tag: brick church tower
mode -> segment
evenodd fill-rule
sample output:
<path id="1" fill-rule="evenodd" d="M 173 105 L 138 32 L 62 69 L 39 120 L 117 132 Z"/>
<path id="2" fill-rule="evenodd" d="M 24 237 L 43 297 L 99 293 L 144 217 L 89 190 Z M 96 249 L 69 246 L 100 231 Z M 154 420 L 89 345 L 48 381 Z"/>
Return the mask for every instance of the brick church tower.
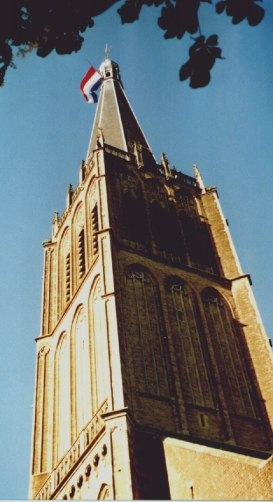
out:
<path id="1" fill-rule="evenodd" d="M 196 166 L 192 177 L 172 169 L 164 153 L 158 165 L 125 95 L 117 64 L 106 58 L 100 68 L 103 81 L 86 161 L 81 164 L 79 184 L 75 190 L 68 188 L 65 211 L 60 218 L 55 212 L 51 238 L 44 242 L 45 253 L 41 334 L 38 338 L 30 488 L 30 498 L 51 499 L 272 499 L 273 493 L 273 364 L 269 341 L 265 334 L 253 295 L 249 275 L 242 272 L 219 202 L 216 187 L 205 188 Z"/>

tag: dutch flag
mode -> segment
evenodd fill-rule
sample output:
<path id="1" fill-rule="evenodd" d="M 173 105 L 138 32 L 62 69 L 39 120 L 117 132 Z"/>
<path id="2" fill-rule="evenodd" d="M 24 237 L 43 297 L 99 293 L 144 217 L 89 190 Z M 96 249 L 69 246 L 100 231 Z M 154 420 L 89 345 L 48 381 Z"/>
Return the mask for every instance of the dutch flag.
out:
<path id="1" fill-rule="evenodd" d="M 101 76 L 93 66 L 91 66 L 91 67 L 86 74 L 81 83 L 80 86 L 81 91 L 87 102 L 92 103 L 96 103 L 98 100 L 98 98 L 95 91 L 98 89 L 101 84 L 102 80 L 103 80 Z"/>

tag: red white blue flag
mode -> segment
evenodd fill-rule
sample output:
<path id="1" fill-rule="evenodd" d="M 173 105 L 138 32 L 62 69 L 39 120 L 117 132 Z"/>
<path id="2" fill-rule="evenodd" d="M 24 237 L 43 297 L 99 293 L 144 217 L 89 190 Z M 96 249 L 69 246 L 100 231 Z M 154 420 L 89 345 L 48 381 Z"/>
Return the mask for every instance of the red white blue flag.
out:
<path id="1" fill-rule="evenodd" d="M 91 67 L 86 74 L 81 83 L 80 86 L 81 91 L 87 102 L 91 103 L 95 103 L 99 100 L 95 91 L 98 89 L 101 84 L 102 80 L 103 80 L 101 76 L 93 66 L 91 66 Z"/>

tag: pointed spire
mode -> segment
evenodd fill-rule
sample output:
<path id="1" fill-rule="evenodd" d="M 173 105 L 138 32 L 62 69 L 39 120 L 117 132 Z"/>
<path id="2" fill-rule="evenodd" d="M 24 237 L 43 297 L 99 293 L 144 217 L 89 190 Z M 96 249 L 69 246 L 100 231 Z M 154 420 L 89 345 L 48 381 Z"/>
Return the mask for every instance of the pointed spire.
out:
<path id="1" fill-rule="evenodd" d="M 165 175 L 167 180 L 171 177 L 173 177 L 172 172 L 171 174 L 170 164 L 165 154 L 162 151 L 161 156 L 161 163 L 164 169 Z"/>
<path id="2" fill-rule="evenodd" d="M 53 219 L 52 224 L 52 235 L 54 238 L 58 230 L 59 214 L 57 210 L 56 212 L 55 210 Z"/>
<path id="3" fill-rule="evenodd" d="M 99 70 L 103 78 L 103 81 L 101 86 L 100 95 L 87 155 L 87 159 L 91 157 L 92 153 L 98 146 L 97 142 L 98 136 L 101 138 L 101 129 L 103 132 L 103 142 L 118 149 L 136 155 L 135 144 L 139 145 L 147 151 L 149 151 L 151 157 L 155 161 L 149 145 L 145 136 L 127 99 L 123 89 L 118 64 L 110 60 L 107 54 Z"/>
<path id="4" fill-rule="evenodd" d="M 79 172 L 79 183 L 82 183 L 84 181 L 86 173 L 86 165 L 84 160 L 82 160 L 80 165 Z M 71 202 L 72 200 L 72 195 L 71 197 Z M 72 190 L 72 194 L 73 196 L 73 192 Z M 72 188 L 72 185 L 68 185 L 71 186 Z"/>
<path id="5" fill-rule="evenodd" d="M 143 162 L 142 149 L 142 145 L 140 143 L 134 142 L 134 153 L 139 170 L 144 165 Z"/>
<path id="6" fill-rule="evenodd" d="M 69 184 L 66 197 L 66 207 L 69 208 L 71 204 L 72 200 L 73 192 L 73 188 L 71 184 Z"/>
<path id="7" fill-rule="evenodd" d="M 199 187 L 202 191 L 202 193 L 205 193 L 205 187 L 200 173 L 196 165 L 194 163 L 193 168 L 194 172 L 194 176 Z"/>

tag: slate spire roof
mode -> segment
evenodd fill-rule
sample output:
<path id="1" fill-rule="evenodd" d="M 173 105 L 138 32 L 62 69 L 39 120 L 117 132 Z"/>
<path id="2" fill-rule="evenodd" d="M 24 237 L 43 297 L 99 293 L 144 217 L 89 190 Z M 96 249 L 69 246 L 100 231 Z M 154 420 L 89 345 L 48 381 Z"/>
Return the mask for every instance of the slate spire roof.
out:
<path id="1" fill-rule="evenodd" d="M 87 154 L 87 158 L 97 146 L 97 137 L 101 129 L 105 143 L 126 152 L 134 152 L 134 144 L 140 144 L 146 150 L 151 151 L 150 147 L 124 92 L 123 86 L 121 80 L 118 65 L 107 57 L 101 65 L 99 70 L 103 78 L 103 82 L 101 86 L 99 101 L 97 107 L 93 128 Z"/>

